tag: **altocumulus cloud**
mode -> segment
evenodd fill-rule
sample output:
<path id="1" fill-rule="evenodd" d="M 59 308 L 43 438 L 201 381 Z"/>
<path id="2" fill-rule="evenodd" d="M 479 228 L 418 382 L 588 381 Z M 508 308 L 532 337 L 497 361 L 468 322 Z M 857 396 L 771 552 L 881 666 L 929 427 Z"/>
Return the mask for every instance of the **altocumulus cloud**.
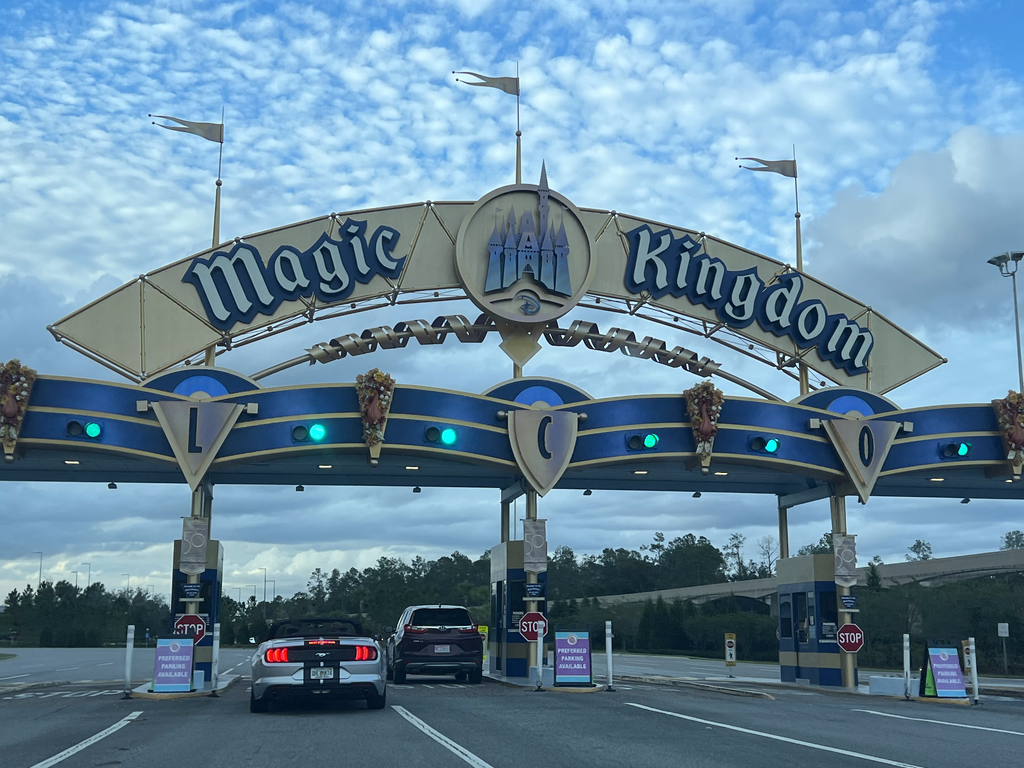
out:
<path id="1" fill-rule="evenodd" d="M 553 185 L 581 205 L 616 209 L 703 230 L 789 262 L 793 260 L 792 186 L 782 179 L 737 172 L 734 155 L 785 156 L 798 145 L 809 270 L 918 333 L 952 362 L 892 395 L 901 405 L 989 400 L 1014 381 L 1009 289 L 983 261 L 997 251 L 1024 246 L 1020 225 L 1020 64 L 951 47 L 967 13 L 927 2 L 760 4 L 752 2 L 577 2 L 523 7 L 495 2 L 220 4 L 196 1 L 171 3 L 7 3 L 0 11 L 0 152 L 1 182 L 0 319 L 5 329 L 1 359 L 17 356 L 46 373 L 106 377 L 104 370 L 51 343 L 44 325 L 138 274 L 207 246 L 217 146 L 151 127 L 148 112 L 215 121 L 223 104 L 227 112 L 223 236 L 232 237 L 335 211 L 429 199 L 472 199 L 512 179 L 516 106 L 505 93 L 454 86 L 450 70 L 467 68 L 499 76 L 521 69 L 525 168 L 530 179 L 546 158 Z M 273 568 L 282 594 L 302 588 L 311 568 L 363 566 L 379 555 L 435 557 L 457 548 L 474 556 L 497 540 L 497 498 L 489 491 L 310 489 L 300 495 L 289 489 L 217 488 L 213 533 L 227 543 L 229 587 L 253 582 L 260 567 Z M 32 550 L 45 549 L 44 576 L 66 577 L 83 561 L 112 586 L 129 570 L 135 584 L 167 583 L 171 539 L 187 506 L 184 488 L 4 487 L 0 592 L 34 579 Z M 594 493 L 585 506 L 577 493 L 555 491 L 543 502 L 553 542 L 585 551 L 647 543 L 653 531 L 706 534 L 720 546 L 735 529 L 753 539 L 774 531 L 774 506 L 766 499 Z M 965 534 L 951 502 L 876 499 L 850 512 L 864 552 L 897 559 L 914 537 L 929 538 L 937 555 L 991 549 L 1005 530 L 1019 526 L 1018 505 L 974 502 L 971 533 Z M 509 365 L 493 343 L 467 348 L 410 349 L 283 373 L 269 382 L 345 381 L 374 363 L 407 382 L 480 390 L 504 377 Z M 691 382 L 685 375 L 615 355 L 544 350 L 530 371 L 569 380 L 599 396 L 627 392 L 677 392 Z M 335 335 L 421 315 L 378 313 L 310 328 L 229 354 L 224 364 L 250 373 Z M 666 338 L 722 361 L 735 372 L 792 396 L 789 381 L 699 340 Z M 828 525 L 827 509 L 818 503 L 791 512 L 792 546 L 814 541 Z M 617 324 L 661 338 L 666 334 L 635 319 Z"/>

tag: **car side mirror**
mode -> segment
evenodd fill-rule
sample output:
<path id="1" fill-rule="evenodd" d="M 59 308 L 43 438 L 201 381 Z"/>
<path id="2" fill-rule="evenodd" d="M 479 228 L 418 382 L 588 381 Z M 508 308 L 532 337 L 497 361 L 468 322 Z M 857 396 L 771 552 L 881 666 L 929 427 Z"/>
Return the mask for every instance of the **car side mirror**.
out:
<path id="1" fill-rule="evenodd" d="M 393 634 L 395 630 L 394 627 L 390 626 L 386 626 L 383 628 L 383 632 L 386 636 L 387 635 Z"/>

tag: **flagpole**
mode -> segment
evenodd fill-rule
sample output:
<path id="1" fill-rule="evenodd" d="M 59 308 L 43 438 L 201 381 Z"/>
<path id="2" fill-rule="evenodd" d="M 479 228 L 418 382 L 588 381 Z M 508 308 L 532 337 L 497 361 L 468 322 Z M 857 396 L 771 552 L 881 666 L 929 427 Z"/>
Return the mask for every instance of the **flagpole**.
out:
<path id="1" fill-rule="evenodd" d="M 213 224 L 212 243 L 211 247 L 216 248 L 220 241 L 220 213 L 221 205 L 223 142 L 223 128 L 225 112 L 224 107 L 222 107 L 222 130 L 218 161 L 218 170 L 216 182 L 215 203 Z M 211 345 L 210 347 L 206 348 L 204 362 L 207 367 L 214 367 L 216 354 L 215 345 Z"/>
<path id="2" fill-rule="evenodd" d="M 517 60 L 516 91 L 517 103 L 516 158 L 516 185 L 522 184 L 521 155 L 521 138 L 522 134 L 520 124 L 520 96 L 519 63 Z"/>
<path id="3" fill-rule="evenodd" d="M 802 245 L 801 222 L 801 216 L 799 208 L 798 174 L 794 173 L 795 213 L 796 247 L 796 257 L 797 271 L 802 274 L 803 270 Z M 801 360 L 798 366 L 800 395 L 805 395 L 809 393 L 809 378 L 807 365 Z M 793 145 L 793 154 L 794 170 L 796 167 L 796 160 L 795 145 Z"/>

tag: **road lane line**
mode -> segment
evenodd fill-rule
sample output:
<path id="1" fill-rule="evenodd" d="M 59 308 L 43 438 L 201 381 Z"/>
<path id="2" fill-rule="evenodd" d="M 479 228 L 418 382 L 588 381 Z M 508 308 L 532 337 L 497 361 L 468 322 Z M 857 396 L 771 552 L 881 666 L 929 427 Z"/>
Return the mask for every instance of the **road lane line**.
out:
<path id="1" fill-rule="evenodd" d="M 475 768 L 493 768 L 489 764 L 431 727 L 401 706 L 393 705 L 393 709 L 410 723 Z"/>
<path id="2" fill-rule="evenodd" d="M 97 666 L 104 666 L 113 665 L 113 662 L 108 662 L 106 663 L 101 663 L 94 665 Z"/>
<path id="3" fill-rule="evenodd" d="M 20 678 L 29 676 L 29 672 L 24 674 L 15 675 L 4 677 L 0 677 L 0 680 L 8 680 Z"/>
<path id="4" fill-rule="evenodd" d="M 32 766 L 30 768 L 48 768 L 94 744 L 124 727 L 141 715 L 143 711 L 137 711 L 131 713 L 111 726 L 54 756 Z"/>
<path id="5" fill-rule="evenodd" d="M 669 711 L 658 709 L 635 703 L 626 703 L 629 706 L 686 720 L 710 726 L 722 728 L 738 732 L 833 753 L 844 755 L 900 768 L 922 768 L 920 766 L 842 749 L 763 732 L 723 723 L 707 720 Z"/>
<path id="6" fill-rule="evenodd" d="M 76 670 L 80 668 L 78 667 L 73 667 L 69 668 L 63 668 L 55 670 L 56 671 L 67 671 Z"/>
<path id="7" fill-rule="evenodd" d="M 885 717 L 931 723 L 964 728 L 1022 736 L 1024 736 L 1024 732 L 964 724 L 931 719 L 910 717 L 869 710 L 859 709 L 855 709 L 852 711 L 872 714 Z"/>

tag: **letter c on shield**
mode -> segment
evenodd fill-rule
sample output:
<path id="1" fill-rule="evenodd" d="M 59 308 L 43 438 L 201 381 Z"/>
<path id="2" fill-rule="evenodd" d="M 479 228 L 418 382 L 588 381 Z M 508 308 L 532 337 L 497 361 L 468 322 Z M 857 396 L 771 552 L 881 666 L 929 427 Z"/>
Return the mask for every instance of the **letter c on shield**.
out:
<path id="1" fill-rule="evenodd" d="M 546 441 L 546 433 L 547 427 L 551 424 L 553 419 L 550 415 L 545 415 L 540 421 L 538 428 L 538 446 L 541 456 L 546 460 L 551 459 L 552 455 L 547 448 Z"/>

